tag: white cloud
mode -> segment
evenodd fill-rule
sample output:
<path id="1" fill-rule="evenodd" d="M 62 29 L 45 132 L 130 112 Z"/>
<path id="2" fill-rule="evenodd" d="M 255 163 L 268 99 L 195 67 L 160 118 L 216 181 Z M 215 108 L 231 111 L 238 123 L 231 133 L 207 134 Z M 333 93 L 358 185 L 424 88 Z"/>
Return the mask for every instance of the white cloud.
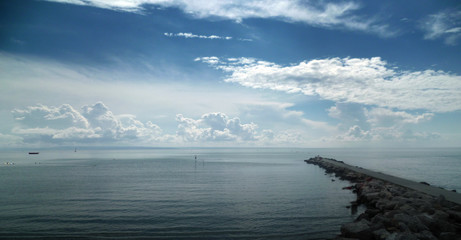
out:
<path id="1" fill-rule="evenodd" d="M 212 57 L 199 57 L 194 59 L 194 61 L 200 61 L 211 65 L 216 64 L 220 63 L 219 62 L 219 58 L 215 56 L 210 56 Z"/>
<path id="2" fill-rule="evenodd" d="M 198 35 L 191 33 L 185 33 L 179 32 L 181 33 L 164 33 L 165 36 L 170 37 L 182 37 L 188 39 L 186 38 L 191 38 L 210 39 L 217 39 L 226 40 L 230 40 L 233 38 L 229 36 L 205 35 Z"/>
<path id="3" fill-rule="evenodd" d="M 331 1 L 322 1 L 313 3 L 309 1 L 271 0 L 262 1 L 250 0 L 233 0 L 229 1 L 215 0 L 123 0 L 116 1 L 106 0 L 48 0 L 51 1 L 81 5 L 85 5 L 121 11 L 126 11 L 142 13 L 144 10 L 144 5 L 154 5 L 162 7 L 175 7 L 196 18 L 208 18 L 215 17 L 232 20 L 239 22 L 249 18 L 274 18 L 289 22 L 302 22 L 313 26 L 329 28 L 342 28 L 368 32 L 384 36 L 393 36 L 395 33 L 389 30 L 387 25 L 377 23 L 369 17 L 353 14 L 362 7 L 356 1 L 343 1 L 339 2 Z"/>
<path id="4" fill-rule="evenodd" d="M 355 142 L 364 143 L 378 143 L 385 144 L 389 146 L 402 146 L 398 144 L 413 142 L 418 141 L 428 141 L 441 138 L 440 134 L 435 132 L 430 133 L 426 132 L 415 132 L 410 129 L 403 129 L 395 126 L 389 127 L 378 127 L 367 130 L 362 129 L 359 125 L 354 125 L 349 128 L 346 132 L 337 136 L 334 140 L 342 142 L 347 142 L 351 143 Z M 332 141 L 332 139 L 327 139 L 327 141 Z"/>
<path id="5" fill-rule="evenodd" d="M 87 120 L 80 113 L 73 109 L 73 107 L 68 104 L 64 104 L 59 107 L 49 107 L 44 105 L 38 104 L 40 105 L 27 107 L 26 109 L 14 109 L 12 112 L 14 117 L 16 121 L 20 122 L 23 126 L 47 127 L 51 125 L 55 128 L 59 129 L 63 129 L 74 126 L 80 128 L 88 128 L 89 124 Z"/>
<path id="6" fill-rule="evenodd" d="M 423 20 L 421 26 L 425 33 L 424 38 L 432 40 L 437 39 L 444 39 L 444 42 L 449 45 L 456 45 L 458 41 L 461 37 L 461 11 L 444 10 L 435 14 L 430 15 Z"/>
<path id="7" fill-rule="evenodd" d="M 359 127 L 358 125 L 354 125 L 349 128 L 345 134 L 337 136 L 336 138 L 341 141 L 364 141 L 371 140 L 372 138 L 372 133 L 371 135 L 370 131 L 366 131 Z"/>
<path id="8" fill-rule="evenodd" d="M 428 70 L 420 71 L 399 71 L 387 67 L 387 63 L 379 57 L 367 58 L 333 58 L 305 61 L 287 66 L 283 66 L 273 63 L 250 58 L 228 59 L 213 58 L 212 63 L 207 57 L 195 59 L 204 62 L 229 74 L 224 81 L 233 82 L 251 88 L 269 89 L 291 93 L 300 93 L 310 96 L 318 96 L 323 99 L 339 102 L 357 103 L 388 108 L 394 108 L 407 110 L 424 109 L 435 112 L 447 112 L 461 110 L 461 76 L 441 71 Z"/>
<path id="9" fill-rule="evenodd" d="M 421 122 L 430 120 L 434 115 L 433 113 L 426 113 L 413 115 L 406 112 L 400 111 L 393 111 L 389 109 L 383 108 L 374 108 L 369 111 L 365 112 L 368 117 L 368 122 L 375 126 L 391 126 L 405 124 L 417 124 Z"/>
<path id="10" fill-rule="evenodd" d="M 328 109 L 329 115 L 341 121 L 339 129 L 343 131 L 336 136 L 335 139 L 344 142 L 372 142 L 393 141 L 400 142 L 418 140 L 429 140 L 438 138 L 441 135 L 437 133 L 419 132 L 414 132 L 411 127 L 426 121 L 430 121 L 434 115 L 433 113 L 410 113 L 403 111 L 395 111 L 385 108 L 367 108 L 358 104 L 352 103 L 336 103 L 336 105 Z"/>
<path id="11" fill-rule="evenodd" d="M 274 133 L 269 129 L 258 131 L 258 125 L 252 122 L 248 123 L 242 123 L 239 117 L 230 117 L 224 113 L 216 112 L 203 114 L 199 119 L 187 118 L 180 114 L 176 116 L 177 126 L 176 134 L 164 133 L 160 127 L 150 121 L 144 123 L 138 120 L 135 115 L 127 114 L 115 115 L 103 102 L 98 102 L 92 105 L 84 105 L 79 112 L 67 103 L 58 107 L 42 105 L 30 106 L 23 109 L 13 109 L 12 113 L 16 122 L 15 126 L 12 130 L 12 135 L 0 134 L 0 144 L 7 146 L 18 144 L 32 144 L 39 143 L 63 145 L 77 143 L 89 144 L 94 143 L 104 145 L 108 144 L 149 145 L 154 143 L 169 146 L 179 144 L 216 144 L 223 143 L 235 145 L 248 143 L 259 146 L 263 145 L 284 144 L 293 139 L 298 139 L 295 143 L 299 142 L 300 133 L 293 130 Z"/>
<path id="12" fill-rule="evenodd" d="M 24 109 L 28 106 L 35 106 L 38 102 L 48 106 L 64 103 L 68 103 L 73 106 L 80 106 L 100 101 L 110 106 L 112 112 L 135 114 L 139 120 L 145 122 L 151 120 L 161 125 L 163 129 L 170 132 L 176 130 L 175 115 L 179 113 L 195 117 L 203 113 L 214 111 L 221 111 L 229 114 L 238 115 L 238 106 L 255 102 L 262 102 L 267 101 L 266 97 L 239 87 L 233 87 L 221 82 L 213 81 L 214 77 L 184 73 L 181 69 L 155 66 L 156 69 L 164 69 L 165 73 L 157 75 L 157 73 L 133 71 L 122 66 L 111 69 L 101 69 L 60 63 L 42 58 L 35 58 L 31 56 L 12 55 L 0 53 L 0 111 L 9 112 L 5 115 L 0 113 L 0 120 L 3 124 L 14 121 L 6 119 L 13 108 Z"/>
<path id="13" fill-rule="evenodd" d="M 273 144 L 277 144 L 289 146 L 294 146 L 302 144 L 306 141 L 306 136 L 303 136 L 303 133 L 300 132 L 295 130 L 285 130 L 287 131 L 282 131 L 277 133 L 274 137 L 272 145 Z"/>
<path id="14" fill-rule="evenodd" d="M 103 143 L 119 141 L 120 142 L 127 142 L 134 140 L 147 142 L 164 140 L 164 136 L 161 136 L 162 131 L 159 127 L 151 122 L 143 123 L 137 120 L 135 116 L 129 115 L 114 115 L 101 101 L 93 105 L 82 106 L 82 114 L 68 104 L 64 104 L 59 107 L 47 106 L 43 105 L 31 106 L 24 109 L 14 109 L 12 113 L 18 125 L 13 129 L 13 133 L 24 138 L 24 142 L 46 141 L 54 143 L 84 142 L 99 142 Z"/>
<path id="15" fill-rule="evenodd" d="M 216 112 L 214 113 L 209 113 L 205 114 L 199 119 L 186 118 L 182 114 L 178 114 L 176 118 L 178 125 L 177 135 L 187 142 L 218 141 L 255 141 L 259 138 L 257 130 L 258 126 L 254 123 L 250 123 L 242 124 L 239 118 L 236 117 L 232 118 L 223 113 Z"/>

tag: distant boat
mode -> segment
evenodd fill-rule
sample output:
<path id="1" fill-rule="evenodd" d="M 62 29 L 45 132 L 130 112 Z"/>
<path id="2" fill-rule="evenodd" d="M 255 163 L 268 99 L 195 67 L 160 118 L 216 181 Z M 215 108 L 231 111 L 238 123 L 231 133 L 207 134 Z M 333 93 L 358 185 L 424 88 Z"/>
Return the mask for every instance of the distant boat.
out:
<path id="1" fill-rule="evenodd" d="M 29 152 L 30 155 L 35 154 L 39 154 L 39 152 Z"/>
<path id="2" fill-rule="evenodd" d="M 75 147 L 74 152 L 77 152 L 77 149 Z"/>

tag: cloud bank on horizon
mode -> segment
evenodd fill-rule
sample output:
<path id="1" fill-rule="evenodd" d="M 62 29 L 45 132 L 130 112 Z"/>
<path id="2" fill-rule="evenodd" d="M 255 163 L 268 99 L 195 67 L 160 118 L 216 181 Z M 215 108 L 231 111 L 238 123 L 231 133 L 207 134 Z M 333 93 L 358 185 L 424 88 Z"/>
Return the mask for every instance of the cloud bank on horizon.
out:
<path id="1" fill-rule="evenodd" d="M 0 147 L 72 145 L 77 144 L 148 146 L 287 146 L 308 147 L 377 146 L 461 146 L 461 70 L 460 65 L 461 5 L 455 1 L 430 1 L 425 4 L 393 1 L 387 3 L 352 0 L 339 1 L 267 0 L 263 1 L 177 0 L 55 0 L 27 1 L 17 4 L 2 2 L 0 7 L 5 13 L 0 22 Z"/>
<path id="2" fill-rule="evenodd" d="M 237 146 L 292 146 L 306 141 L 306 137 L 300 132 L 289 130 L 275 132 L 271 129 L 260 129 L 256 123 L 242 123 L 239 117 L 230 117 L 224 113 L 218 112 L 212 112 L 204 114 L 197 119 L 185 117 L 181 114 L 176 115 L 177 128 L 175 134 L 166 133 L 156 124 L 150 121 L 144 122 L 139 121 L 134 115 L 126 114 L 115 115 L 103 102 L 82 106 L 80 112 L 67 103 L 60 106 L 48 106 L 41 104 L 20 109 L 12 109 L 12 114 L 16 123 L 12 131 L 13 135 L 1 134 L 0 140 L 4 141 L 9 140 L 11 144 L 34 144 L 46 142 L 56 145 L 77 144 L 95 144 L 104 145 L 110 143 L 121 145 L 151 146 L 153 144 L 169 144 L 173 146 L 194 146 L 198 143 L 214 146 L 228 146 L 229 142 Z M 401 131 L 407 125 L 428 121 L 435 115 L 431 113 L 417 114 L 411 114 L 401 111 L 395 111 L 385 108 L 373 108 L 369 110 L 357 104 L 343 103 L 338 103 L 327 111 L 332 118 L 342 119 L 342 123 L 336 126 L 329 126 L 325 123 L 312 121 L 304 118 L 296 112 L 290 111 L 285 113 L 281 119 L 288 122 L 301 122 L 305 128 L 311 127 L 325 131 L 336 132 L 341 129 L 346 131 L 334 137 L 323 137 L 320 141 L 346 141 L 351 142 L 392 140 L 399 139 L 435 139 L 441 136 L 437 133 Z M 272 106 L 266 106 L 265 111 L 280 111 L 280 107 Z"/>
<path id="3" fill-rule="evenodd" d="M 29 106 L 24 109 L 15 109 L 11 111 L 17 124 L 12 132 L 24 143 L 35 143 L 43 141 L 62 144 L 67 143 L 92 143 L 101 144 L 117 142 L 121 144 L 138 144 L 142 145 L 164 143 L 180 144 L 195 143 L 231 142 L 250 143 L 257 146 L 273 139 L 274 135 L 271 130 L 263 130 L 259 133 L 257 123 L 242 123 L 238 117 L 231 118 L 224 113 L 216 112 L 203 114 L 199 119 L 188 118 L 178 113 L 176 117 L 177 127 L 176 135 L 164 134 L 159 126 L 149 121 L 142 123 L 135 116 L 128 114 L 115 115 L 103 102 L 98 102 L 92 105 L 84 105 L 79 112 L 67 103 L 58 107 L 39 104 L 35 106 Z"/>

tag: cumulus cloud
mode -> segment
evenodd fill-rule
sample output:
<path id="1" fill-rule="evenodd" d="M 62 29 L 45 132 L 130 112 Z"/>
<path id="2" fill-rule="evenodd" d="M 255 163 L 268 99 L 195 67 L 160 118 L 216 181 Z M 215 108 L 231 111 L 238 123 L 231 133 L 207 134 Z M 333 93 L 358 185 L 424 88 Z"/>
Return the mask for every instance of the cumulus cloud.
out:
<path id="1" fill-rule="evenodd" d="M 177 133 L 172 135 L 164 133 L 160 127 L 150 121 L 142 122 L 133 115 L 129 114 L 115 115 L 103 102 L 98 102 L 92 105 L 84 105 L 79 112 L 67 103 L 57 107 L 42 105 L 30 106 L 23 109 L 13 109 L 12 113 L 16 123 L 11 135 L 0 134 L 0 144 L 5 141 L 31 143 L 41 142 L 58 144 L 79 143 L 95 143 L 106 144 L 110 143 L 133 144 L 139 144 L 162 143 L 162 144 L 227 142 L 238 143 L 250 142 L 256 145 L 268 143 L 282 143 L 284 139 L 289 140 L 289 134 L 275 134 L 270 130 L 258 131 L 258 125 L 252 122 L 248 123 L 242 123 L 239 117 L 230 117 L 224 113 L 216 112 L 203 114 L 199 119 L 188 118 L 178 113 L 176 117 L 177 125 Z"/>
<path id="2" fill-rule="evenodd" d="M 215 39 L 230 40 L 233 38 L 229 36 L 205 35 L 198 35 L 191 33 L 185 33 L 179 32 L 181 33 L 164 33 L 165 36 L 170 37 L 182 37 L 187 39 L 188 38 L 192 38 L 209 39 Z"/>
<path id="3" fill-rule="evenodd" d="M 191 142 L 210 141 L 254 141 L 259 138 L 257 130 L 258 126 L 254 123 L 241 123 L 240 119 L 236 117 L 232 118 L 223 113 L 216 112 L 214 113 L 208 113 L 201 116 L 201 118 L 196 120 L 191 118 L 185 118 L 182 114 L 178 114 L 176 117 L 178 124 L 177 135 L 185 141 Z"/>
<path id="4" fill-rule="evenodd" d="M 81 113 L 68 104 L 64 104 L 58 107 L 41 105 L 34 106 L 30 106 L 24 109 L 13 109 L 12 114 L 18 125 L 13 129 L 13 133 L 23 137 L 26 142 L 31 142 L 44 140 L 56 143 L 77 142 L 85 141 L 104 142 L 124 141 L 137 140 L 154 141 L 161 137 L 161 128 L 151 122 L 143 123 L 138 120 L 132 115 L 114 115 L 103 102 L 99 102 L 93 105 L 83 106 Z"/>
<path id="5" fill-rule="evenodd" d="M 427 16 L 422 22 L 421 27 L 425 33 L 424 38 L 432 40 L 437 39 L 444 39 L 444 42 L 449 45 L 456 45 L 461 37 L 461 11 L 446 10 Z"/>
<path id="6" fill-rule="evenodd" d="M 387 25 L 377 23 L 369 17 L 355 14 L 361 7 L 356 1 L 328 1 L 312 2 L 308 1 L 274 0 L 259 1 L 253 0 L 234 0 L 230 1 L 214 0 L 198 0 L 194 1 L 184 0 L 121 0 L 117 1 L 105 0 L 48 0 L 51 1 L 72 4 L 92 6 L 120 11 L 126 11 L 142 13 L 145 9 L 145 5 L 151 5 L 163 7 L 172 7 L 181 9 L 184 12 L 196 18 L 216 18 L 229 19 L 240 23 L 243 19 L 254 18 L 274 18 L 289 22 L 300 22 L 319 27 L 330 28 L 342 28 L 373 33 L 382 36 L 391 36 L 395 33 L 390 31 Z"/>
<path id="7" fill-rule="evenodd" d="M 89 122 L 77 111 L 73 107 L 68 104 L 64 104 L 59 107 L 51 107 L 39 104 L 36 106 L 31 106 L 24 109 L 14 109 L 12 112 L 14 119 L 22 124 L 22 125 L 30 127 L 32 126 L 37 127 L 47 127 L 51 125 L 55 128 L 59 129 L 63 129 L 74 126 L 80 128 L 89 128 Z"/>
<path id="8" fill-rule="evenodd" d="M 431 120 L 434 115 L 433 113 L 412 114 L 404 111 L 394 111 L 390 109 L 377 107 L 369 109 L 359 104 L 353 103 L 342 103 L 340 102 L 328 109 L 329 116 L 341 120 L 342 124 L 348 127 L 350 126 L 357 125 L 368 129 L 367 125 L 376 126 L 400 126 L 406 124 L 418 124 L 418 123 Z"/>
<path id="9" fill-rule="evenodd" d="M 286 109 L 294 105 L 287 103 L 283 104 L 267 103 L 249 107 L 248 111 L 243 110 L 241 114 L 247 118 L 273 118 L 272 121 L 283 122 L 282 127 L 276 130 L 270 129 L 261 129 L 255 122 L 245 123 L 241 121 L 239 117 L 230 117 L 224 113 L 218 112 L 207 113 L 198 118 L 189 118 L 178 113 L 176 117 L 177 125 L 176 134 L 165 134 L 160 127 L 150 121 L 142 122 L 133 115 L 129 114 L 115 115 L 102 101 L 91 105 L 84 106 L 78 111 L 67 103 L 57 107 L 53 106 L 39 105 L 13 110 L 12 114 L 16 122 L 15 128 L 8 134 L 0 133 L 0 145 L 7 146 L 36 143 L 67 144 L 73 143 L 124 144 L 149 145 L 153 143 L 170 144 L 249 144 L 255 146 L 299 146 L 315 139 L 320 139 L 327 134 L 336 134 L 329 141 L 354 142 L 365 142 L 387 140 L 411 141 L 425 139 L 435 139 L 441 136 L 437 133 L 423 132 L 416 132 L 405 126 L 412 125 L 432 119 L 433 113 L 411 113 L 381 108 L 359 108 L 353 104 L 339 103 L 329 109 L 329 113 L 333 118 L 344 119 L 342 128 L 304 118 L 302 113 Z M 352 119 L 354 114 L 358 115 L 361 120 Z M 314 137 L 317 131 L 321 132 L 320 136 Z M 258 110 L 268 113 L 262 115 Z"/>
<path id="10" fill-rule="evenodd" d="M 412 131 L 410 127 L 426 121 L 430 121 L 434 115 L 433 113 L 411 113 L 403 111 L 395 111 L 391 109 L 377 107 L 369 108 L 353 103 L 337 103 L 328 110 L 330 116 L 339 119 L 341 123 L 339 129 L 344 131 L 336 136 L 336 140 L 357 142 L 358 141 L 371 141 L 394 140 L 400 141 L 428 139 L 434 139 L 441 135 L 437 133 L 417 132 Z"/>
<path id="11" fill-rule="evenodd" d="M 337 139 L 343 141 L 360 141 L 371 140 L 373 137 L 370 131 L 363 130 L 362 128 L 357 125 L 353 125 L 355 126 L 351 126 L 346 133 L 341 135 L 337 136 Z"/>
<path id="12" fill-rule="evenodd" d="M 338 58 L 316 59 L 286 66 L 279 65 L 275 63 L 249 58 L 243 58 L 221 59 L 217 57 L 202 57 L 194 60 L 204 62 L 229 74 L 224 81 L 235 83 L 252 88 L 268 89 L 292 93 L 299 93 L 310 96 L 318 96 L 323 99 L 339 102 L 357 103 L 367 105 L 373 105 L 386 108 L 395 108 L 405 110 L 424 109 L 434 112 L 447 112 L 461 110 L 461 76 L 441 71 L 428 70 L 420 71 L 402 71 L 388 67 L 386 62 L 379 57 L 367 58 Z"/>
<path id="13" fill-rule="evenodd" d="M 422 140 L 431 140 L 440 138 L 440 134 L 435 132 L 416 132 L 410 129 L 404 129 L 392 126 L 393 127 L 378 127 L 367 130 L 362 129 L 360 126 L 354 125 L 349 128 L 345 133 L 336 136 L 335 140 L 338 140 L 342 142 L 386 142 L 397 143 Z M 328 141 L 332 141 L 329 138 Z"/>
<path id="14" fill-rule="evenodd" d="M 225 142 L 244 143 L 254 145 L 277 146 L 298 146 L 306 141 L 306 139 L 302 132 L 297 129 L 291 129 L 274 132 L 272 129 L 265 129 L 258 131 L 258 125 L 254 123 L 242 123 L 238 117 L 234 117 L 232 118 L 223 113 L 217 112 L 204 114 L 198 119 L 184 117 L 181 113 L 177 115 L 176 119 L 178 123 L 177 136 L 185 142 Z"/>
<path id="15" fill-rule="evenodd" d="M 374 108 L 369 111 L 365 111 L 368 118 L 368 122 L 375 126 L 391 126 L 405 124 L 417 124 L 424 121 L 429 121 L 434 115 L 433 113 L 413 114 L 408 113 L 403 111 L 393 111 L 389 109 L 383 108 Z"/>

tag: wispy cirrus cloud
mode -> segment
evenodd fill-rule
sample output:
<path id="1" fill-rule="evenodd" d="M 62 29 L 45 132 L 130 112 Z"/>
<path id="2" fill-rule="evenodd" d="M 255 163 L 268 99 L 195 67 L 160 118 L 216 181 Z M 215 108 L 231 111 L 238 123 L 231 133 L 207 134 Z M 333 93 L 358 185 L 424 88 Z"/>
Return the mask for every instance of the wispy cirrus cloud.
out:
<path id="1" fill-rule="evenodd" d="M 439 39 L 443 39 L 446 45 L 456 45 L 461 37 L 461 11 L 446 10 L 427 16 L 422 22 L 421 27 L 425 33 L 424 38 L 432 40 Z"/>
<path id="2" fill-rule="evenodd" d="M 91 6 L 119 11 L 125 11 L 142 13 L 145 9 L 145 5 L 153 5 L 163 7 L 172 7 L 181 9 L 185 13 L 199 19 L 212 18 L 219 18 L 233 20 L 237 22 L 241 22 L 245 19 L 254 18 L 268 18 L 277 19 L 288 22 L 301 22 L 313 26 L 324 28 L 341 28 L 356 31 L 361 31 L 379 35 L 383 37 L 387 37 L 395 35 L 395 31 L 390 30 L 389 26 L 378 22 L 369 16 L 361 16 L 357 12 L 362 6 L 355 1 L 340 1 L 342 2 L 328 1 L 313 2 L 307 1 L 275 0 L 258 1 L 252 0 L 235 0 L 231 1 L 211 0 L 187 1 L 189 0 L 122 0 L 118 1 L 102 0 L 48 0 L 48 1 Z"/>
<path id="3" fill-rule="evenodd" d="M 202 57 L 195 59 L 228 73 L 224 81 L 235 83 L 251 88 L 268 89 L 292 93 L 299 93 L 310 96 L 318 96 L 323 99 L 339 102 L 345 102 L 406 110 L 422 109 L 434 112 L 447 112 L 461 110 L 461 76 L 442 71 L 429 70 L 417 71 L 404 71 L 389 67 L 386 62 L 379 57 L 367 58 L 337 58 L 317 59 L 284 66 L 275 63 L 249 58 L 233 58 L 221 59 L 217 57 Z"/>
<path id="4" fill-rule="evenodd" d="M 229 36 L 207 35 L 199 35 L 191 33 L 185 33 L 179 32 L 181 33 L 164 33 L 164 36 L 171 37 L 175 37 L 190 38 L 209 39 L 217 39 L 226 40 L 230 40 L 233 38 Z"/>

